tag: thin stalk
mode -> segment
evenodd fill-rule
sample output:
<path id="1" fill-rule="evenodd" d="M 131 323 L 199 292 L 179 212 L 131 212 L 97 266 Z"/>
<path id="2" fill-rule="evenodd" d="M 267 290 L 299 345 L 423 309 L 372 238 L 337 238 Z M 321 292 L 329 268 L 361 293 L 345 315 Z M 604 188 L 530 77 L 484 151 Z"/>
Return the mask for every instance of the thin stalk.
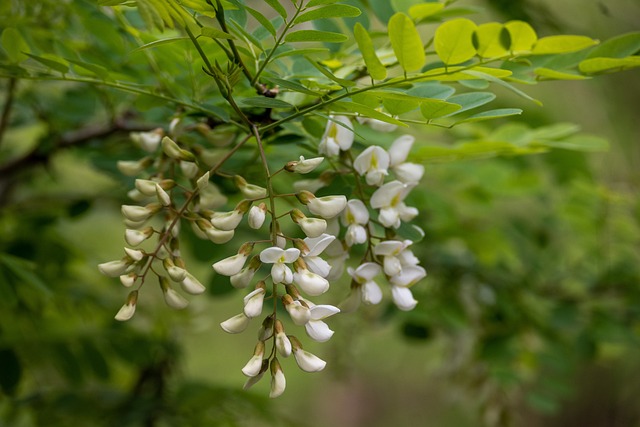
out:
<path id="1" fill-rule="evenodd" d="M 273 246 L 276 246 L 277 242 L 277 217 L 275 207 L 275 196 L 272 184 L 272 177 L 270 173 L 265 151 L 260 134 L 256 125 L 252 125 L 252 131 L 256 140 L 266 177 L 266 183 L 270 206 L 270 211 L 272 218 L 271 237 Z"/>
<path id="2" fill-rule="evenodd" d="M 9 118 L 11 110 L 13 105 L 15 90 L 17 83 L 17 78 L 11 77 L 13 78 L 9 78 L 7 90 L 6 97 L 0 118 L 0 146 L 3 140 L 4 134 L 8 127 L 9 123 Z"/>

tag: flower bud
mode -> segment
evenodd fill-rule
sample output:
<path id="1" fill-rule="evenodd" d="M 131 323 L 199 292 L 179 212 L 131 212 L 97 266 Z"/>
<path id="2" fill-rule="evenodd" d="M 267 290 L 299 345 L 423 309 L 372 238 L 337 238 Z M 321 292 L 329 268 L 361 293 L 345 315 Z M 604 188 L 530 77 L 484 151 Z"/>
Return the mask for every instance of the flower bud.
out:
<path id="1" fill-rule="evenodd" d="M 132 272 L 132 273 L 127 274 L 119 276 L 121 282 L 123 286 L 127 287 L 131 287 L 136 282 L 134 281 L 138 278 L 137 274 Z"/>
<path id="2" fill-rule="evenodd" d="M 249 211 L 248 218 L 248 225 L 253 229 L 259 229 L 263 224 L 266 218 L 266 214 L 267 210 L 265 203 L 260 203 L 260 205 L 251 207 Z"/>
<path id="3" fill-rule="evenodd" d="M 136 307 L 138 295 L 138 290 L 129 293 L 126 303 L 124 304 L 115 316 L 115 319 L 119 321 L 124 321 L 128 320 L 133 317 Z"/>
<path id="4" fill-rule="evenodd" d="M 414 298 L 410 289 L 406 287 L 400 286 L 391 286 L 392 293 L 392 297 L 395 304 L 399 309 L 405 311 L 409 311 L 413 309 L 417 304 L 417 302 Z"/>
<path id="5" fill-rule="evenodd" d="M 210 174 L 208 170 L 207 172 L 200 177 L 197 181 L 197 186 L 200 191 L 201 191 L 209 185 Z"/>
<path id="6" fill-rule="evenodd" d="M 270 368 L 272 377 L 271 382 L 271 387 L 269 397 L 271 398 L 275 398 L 281 395 L 284 391 L 286 387 L 286 380 L 280 364 L 276 357 L 271 362 Z"/>
<path id="7" fill-rule="evenodd" d="M 202 294 L 206 289 L 191 273 L 187 272 L 184 278 L 180 283 L 181 287 L 185 292 L 194 295 Z"/>
<path id="8" fill-rule="evenodd" d="M 234 175 L 234 181 L 244 196 L 249 199 L 256 199 L 263 198 L 267 196 L 267 190 L 264 188 L 253 184 L 249 184 L 244 178 L 239 175 Z"/>
<path id="9" fill-rule="evenodd" d="M 308 194 L 312 194 L 307 192 L 306 193 L 304 198 L 298 197 L 299 200 L 307 199 L 307 207 L 311 213 L 318 215 L 326 219 L 333 218 L 342 212 L 346 206 L 347 200 L 344 195 L 317 197 L 309 197 Z M 299 192 L 298 195 L 304 192 Z"/>
<path id="10" fill-rule="evenodd" d="M 326 362 L 313 354 L 309 352 L 302 349 L 302 345 L 295 337 L 291 336 L 290 339 L 293 347 L 293 351 L 294 357 L 300 369 L 306 372 L 317 372 L 322 370 L 326 367 Z"/>
<path id="11" fill-rule="evenodd" d="M 171 204 L 171 199 L 168 193 L 158 184 L 156 184 L 155 188 L 156 192 L 156 196 L 159 202 L 164 206 L 170 206 Z"/>
<path id="12" fill-rule="evenodd" d="M 253 356 L 242 369 L 243 374 L 249 377 L 253 377 L 257 376 L 260 372 L 262 367 L 265 347 L 263 341 L 258 341 L 255 347 Z"/>
<path id="13" fill-rule="evenodd" d="M 121 173 L 127 176 L 136 176 L 152 164 L 152 159 L 149 157 L 145 157 L 137 161 L 125 161 L 121 160 L 117 162 L 117 167 Z"/>
<path id="14" fill-rule="evenodd" d="M 249 265 L 241 270 L 240 272 L 234 275 L 230 276 L 230 281 L 233 287 L 238 288 L 243 288 L 247 287 L 250 283 L 256 272 L 262 264 L 258 256 L 254 256 L 249 263 Z"/>
<path id="15" fill-rule="evenodd" d="M 121 211 L 124 217 L 130 221 L 139 222 L 147 220 L 151 216 L 158 212 L 162 207 L 159 203 L 152 203 L 145 206 L 129 205 L 121 205 Z"/>
<path id="16" fill-rule="evenodd" d="M 129 135 L 132 141 L 142 148 L 143 150 L 151 153 L 155 152 L 164 134 L 164 130 L 161 128 L 157 128 L 153 130 L 148 132 L 131 132 Z"/>
<path id="17" fill-rule="evenodd" d="M 309 159 L 305 159 L 304 156 L 300 156 L 300 161 L 290 161 L 285 165 L 284 169 L 289 172 L 293 172 L 301 174 L 305 174 L 310 172 L 314 170 L 324 159 L 324 157 L 318 157 Z"/>
<path id="18" fill-rule="evenodd" d="M 127 255 L 128 256 L 133 260 L 137 262 L 143 259 L 145 255 L 143 251 L 131 249 L 132 248 L 126 248 L 125 246 L 124 250 Z"/>
<path id="19" fill-rule="evenodd" d="M 101 273 L 109 277 L 117 277 L 127 272 L 132 262 L 125 259 L 98 264 L 98 268 Z"/>
<path id="20" fill-rule="evenodd" d="M 280 320 L 275 320 L 275 332 L 276 348 L 280 354 L 284 357 L 288 357 L 292 351 L 292 347 L 291 343 L 284 330 L 284 326 Z"/>
<path id="21" fill-rule="evenodd" d="M 294 301 L 290 295 L 287 294 L 282 297 L 282 301 L 294 324 L 300 326 L 306 324 L 310 319 L 310 312 L 309 308 L 303 305 L 298 301 Z"/>
<path id="22" fill-rule="evenodd" d="M 266 317 L 263 322 L 258 332 L 258 339 L 261 341 L 265 341 L 273 336 L 274 330 L 274 318 L 273 314 Z"/>
<path id="23" fill-rule="evenodd" d="M 260 315 L 262 311 L 264 298 L 265 294 L 265 282 L 261 281 L 256 285 L 256 289 L 244 297 L 244 307 L 243 311 L 246 316 L 250 318 L 256 317 Z"/>
<path id="24" fill-rule="evenodd" d="M 198 175 L 199 169 L 196 163 L 195 163 L 191 161 L 180 161 L 180 168 L 184 176 L 190 179 L 191 179 Z"/>
<path id="25" fill-rule="evenodd" d="M 125 240 L 129 245 L 133 246 L 137 246 L 152 235 L 154 231 L 152 227 L 147 227 L 141 230 L 131 229 L 125 229 Z"/>
<path id="26" fill-rule="evenodd" d="M 326 292 L 329 288 L 329 282 L 324 278 L 317 274 L 310 272 L 302 259 L 295 260 L 295 272 L 293 275 L 293 282 L 297 285 L 307 294 L 313 296 L 317 296 Z"/>
<path id="27" fill-rule="evenodd" d="M 186 150 L 180 148 L 176 142 L 166 136 L 162 138 L 162 148 L 164 153 L 169 157 L 176 160 L 190 161 L 191 162 L 195 160 L 193 154 Z"/>
<path id="28" fill-rule="evenodd" d="M 234 334 L 243 332 L 247 327 L 250 320 L 243 312 L 239 314 L 234 316 L 219 324 L 223 330 L 228 333 Z"/>
<path id="29" fill-rule="evenodd" d="M 259 372 L 256 376 L 250 377 L 248 378 L 243 387 L 244 390 L 247 390 L 255 384 L 263 377 L 264 373 L 268 370 L 269 366 L 269 361 L 268 359 L 264 359 L 263 358 L 261 367 Z"/>
<path id="30" fill-rule="evenodd" d="M 187 300 L 170 287 L 170 285 L 166 277 L 159 276 L 159 280 L 160 286 L 162 290 L 165 302 L 168 306 L 174 309 L 184 309 L 188 304 L 188 300 Z"/>

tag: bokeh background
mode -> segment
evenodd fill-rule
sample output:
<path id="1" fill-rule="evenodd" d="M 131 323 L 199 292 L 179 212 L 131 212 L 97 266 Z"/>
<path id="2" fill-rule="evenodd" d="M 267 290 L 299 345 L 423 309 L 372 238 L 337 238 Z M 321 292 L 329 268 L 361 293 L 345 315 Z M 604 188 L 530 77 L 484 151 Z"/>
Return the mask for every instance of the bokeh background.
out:
<path id="1" fill-rule="evenodd" d="M 582 81 L 550 82 L 524 89 L 545 104 L 541 108 L 497 89 L 497 104 L 525 108 L 516 120 L 442 130 L 417 128 L 416 140 L 445 143 L 501 130 L 516 135 L 523 128 L 570 122 L 611 142 L 609 152 L 589 154 L 558 150 L 532 156 L 495 158 L 428 164 L 424 180 L 408 201 L 422 211 L 416 222 L 427 234 L 414 248 L 430 275 L 413 290 L 420 303 L 414 311 L 402 314 L 391 305 L 368 308 L 356 315 L 331 318 L 330 325 L 337 332 L 329 343 L 308 348 L 330 362 L 323 373 L 305 374 L 287 364 L 287 391 L 280 399 L 268 400 L 268 379 L 244 393 L 241 370 L 256 341 L 253 333 L 227 336 L 217 325 L 238 311 L 241 295 L 212 273 L 210 265 L 225 252 L 193 239 L 184 249 L 191 268 L 210 289 L 205 297 L 193 298 L 188 310 L 178 313 L 164 306 L 159 292 L 145 292 L 142 312 L 125 324 L 112 320 L 124 297 L 120 284 L 97 273 L 97 264 L 119 257 L 124 243 L 120 208 L 132 183 L 117 172 L 114 161 L 139 155 L 127 140 L 129 131 L 168 121 L 174 106 L 107 88 L 68 82 L 0 79 L 0 100 L 13 106 L 2 120 L 0 147 L 0 426 L 118 425 L 123 426 L 452 426 L 640 426 L 640 200 L 638 193 L 640 182 L 640 73 L 631 71 Z M 82 52 L 85 58 L 149 82 L 147 57 L 129 54 L 137 39 L 113 25 L 114 19 L 88 0 L 23 2 L 10 0 L 0 4 L 0 27 L 24 27 L 30 44 L 60 52 Z M 640 28 L 640 5 L 636 0 L 583 1 L 488 0 L 463 3 L 482 9 L 475 22 L 516 19 L 529 21 L 541 36 L 569 32 L 603 39 Z M 160 84 L 185 84 L 172 80 L 188 57 L 155 57 Z M 117 128 L 105 126 L 114 115 L 123 120 Z"/>

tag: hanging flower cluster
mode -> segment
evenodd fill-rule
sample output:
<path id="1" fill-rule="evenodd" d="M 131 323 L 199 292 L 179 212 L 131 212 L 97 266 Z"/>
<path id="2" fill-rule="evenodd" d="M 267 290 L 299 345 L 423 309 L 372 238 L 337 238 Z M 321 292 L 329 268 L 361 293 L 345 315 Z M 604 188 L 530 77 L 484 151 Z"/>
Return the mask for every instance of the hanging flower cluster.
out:
<path id="1" fill-rule="evenodd" d="M 415 139 L 407 135 L 399 137 L 388 149 L 374 145 L 358 150 L 351 121 L 347 116 L 332 116 L 317 149 L 321 157 L 293 159 L 271 174 L 260 140 L 258 146 L 267 178 L 265 186 L 249 183 L 243 176 L 220 171 L 220 167 L 250 136 L 241 141 L 224 156 L 210 156 L 220 161 L 208 164 L 202 148 L 191 149 L 164 135 L 162 130 L 133 134 L 131 139 L 151 155 L 139 160 L 119 162 L 122 173 L 134 176 L 142 175 L 129 195 L 137 204 L 122 206 L 126 226 L 125 237 L 128 246 L 122 259 L 98 265 L 101 271 L 110 277 L 119 277 L 125 287 L 135 287 L 116 316 L 116 320 L 128 320 L 134 315 L 141 287 L 149 275 L 156 276 L 165 300 L 171 308 L 185 308 L 189 302 L 175 290 L 176 284 L 186 293 L 196 295 L 206 289 L 187 269 L 179 250 L 180 222 L 187 222 L 198 237 L 220 244 L 230 243 L 244 220 L 259 238 L 241 244 L 235 253 L 213 263 L 215 274 L 228 277 L 233 288 L 246 289 L 240 312 L 219 324 L 223 330 L 231 334 L 242 333 L 256 318 L 257 340 L 253 353 L 241 371 L 248 378 L 244 388 L 250 388 L 269 371 L 271 378 L 270 397 L 277 397 L 285 390 L 286 382 L 281 360 L 292 355 L 298 367 L 307 373 L 323 370 L 326 362 L 305 350 L 296 330 L 301 330 L 312 341 L 325 342 L 334 334 L 326 320 L 342 311 L 351 311 L 363 304 L 379 304 L 387 292 L 400 310 L 411 310 L 417 303 L 409 288 L 427 275 L 410 249 L 413 242 L 398 235 L 399 227 L 419 213 L 403 201 L 425 173 L 423 166 L 406 161 Z M 311 301 L 327 292 L 346 271 L 351 278 L 350 290 L 340 292 L 348 297 L 338 307 Z M 214 175 L 232 181 L 242 198 L 231 211 L 221 209 L 228 201 L 211 179 Z M 274 190 L 273 182 L 280 172 L 293 176 L 312 173 L 322 166 L 326 168 L 314 179 L 295 179 L 293 192 L 281 193 Z M 347 198 L 344 194 L 317 195 L 337 177 L 353 184 L 356 190 Z M 370 120 L 365 123 L 380 131 L 393 131 L 387 126 Z M 148 250 L 140 248 L 155 235 L 157 242 Z M 347 268 L 347 259 L 356 253 L 361 259 Z M 378 283 L 384 276 L 390 290 L 384 291 Z M 282 209 L 280 201 L 286 202 L 289 210 Z"/>

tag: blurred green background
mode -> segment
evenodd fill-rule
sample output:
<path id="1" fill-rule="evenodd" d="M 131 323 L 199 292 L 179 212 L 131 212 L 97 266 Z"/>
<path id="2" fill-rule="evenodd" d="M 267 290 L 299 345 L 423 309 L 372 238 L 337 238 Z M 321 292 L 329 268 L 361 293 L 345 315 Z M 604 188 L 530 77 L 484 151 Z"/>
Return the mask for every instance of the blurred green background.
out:
<path id="1" fill-rule="evenodd" d="M 256 338 L 251 331 L 235 336 L 226 335 L 217 324 L 239 311 L 241 294 L 213 275 L 210 264 L 223 256 L 220 250 L 192 240 L 184 249 L 191 268 L 211 290 L 206 297 L 192 298 L 189 309 L 177 313 L 164 306 L 159 293 L 149 289 L 136 317 L 125 325 L 112 320 L 125 295 L 118 282 L 99 275 L 96 264 L 119 257 L 124 243 L 120 207 L 132 182 L 117 172 L 114 161 L 139 155 L 128 141 L 128 130 L 166 122 L 174 107 L 102 87 L 63 82 L 0 79 L 2 106 L 14 95 L 0 144 L 0 426 L 67 426 L 71 425 L 186 426 L 474 426 L 481 425 L 627 427 L 640 425 L 640 222 L 639 73 L 634 71 L 575 82 L 548 82 L 525 90 L 545 104 L 542 109 L 498 90 L 498 103 L 526 109 L 513 123 L 540 126 L 567 121 L 611 141 L 608 153 L 585 154 L 560 150 L 527 157 L 508 157 L 429 165 L 423 182 L 408 201 L 422 211 L 416 222 L 427 232 L 424 240 L 413 247 L 430 275 L 413 290 L 420 303 L 413 312 L 401 313 L 391 306 L 370 307 L 353 316 L 337 316 L 329 321 L 336 334 L 330 342 L 308 348 L 330 362 L 322 374 L 302 374 L 292 365 L 284 366 L 289 385 L 281 399 L 268 400 L 268 379 L 244 393 L 240 369 L 250 356 Z M 0 4 L 0 29 L 14 24 L 28 29 L 29 44 L 82 53 L 86 61 L 103 64 L 141 82 L 151 82 L 146 54 L 129 54 L 137 40 L 112 24 L 122 18 L 110 16 L 87 0 L 24 2 L 13 0 Z M 638 29 L 640 5 L 637 1 L 485 1 L 474 2 L 485 9 L 475 21 L 527 19 L 541 35 L 571 33 L 603 38 Z M 417 139 L 446 142 L 496 131 L 505 121 L 448 130 L 420 129 Z M 184 56 L 155 58 L 160 85 L 195 85 L 193 77 L 176 78 L 185 60 Z M 115 130 L 102 127 L 115 115 L 127 123 Z"/>

